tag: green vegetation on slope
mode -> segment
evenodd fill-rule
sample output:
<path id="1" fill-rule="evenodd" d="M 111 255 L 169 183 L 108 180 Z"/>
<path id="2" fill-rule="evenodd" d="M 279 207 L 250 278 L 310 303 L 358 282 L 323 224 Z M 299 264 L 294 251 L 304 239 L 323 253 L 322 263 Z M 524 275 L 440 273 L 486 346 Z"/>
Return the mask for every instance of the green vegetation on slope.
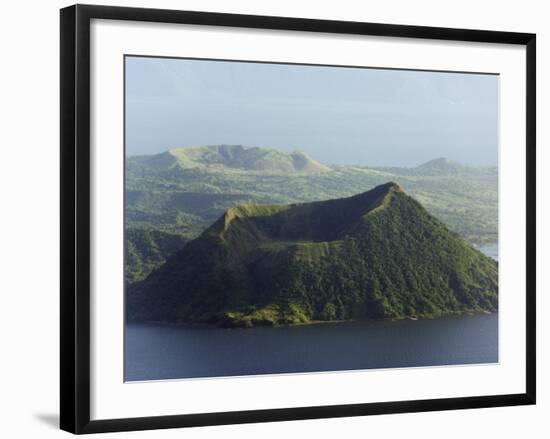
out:
<path id="1" fill-rule="evenodd" d="M 128 288 L 128 319 L 142 321 L 164 321 L 186 323 L 210 323 L 225 326 L 246 326 L 306 323 L 315 320 L 324 321 L 369 318 L 402 318 L 497 310 L 498 304 L 498 272 L 496 262 L 480 253 L 429 213 L 395 183 L 388 183 L 356 196 L 319 202 L 277 206 L 242 206 L 229 210 L 198 238 L 190 242 L 145 280 L 132 285 Z"/>
<path id="2" fill-rule="evenodd" d="M 436 159 L 415 168 L 362 168 L 347 166 L 329 168 L 298 152 L 287 154 L 269 149 L 222 145 L 217 146 L 173 149 L 162 154 L 128 158 L 126 172 L 126 224 L 128 228 L 143 228 L 161 231 L 190 240 L 197 237 L 229 208 L 245 204 L 291 204 L 345 197 L 368 190 L 387 181 L 396 181 L 401 185 L 432 214 L 469 241 L 478 244 L 497 241 L 498 219 L 498 176 L 496 168 L 476 168 L 465 166 L 443 159 Z M 136 271 L 131 260 L 127 264 L 130 271 Z M 281 167 L 280 163 L 294 164 Z M 134 277 L 138 281 L 144 277 Z"/>
<path id="3" fill-rule="evenodd" d="M 189 169 L 174 167 L 160 168 L 147 166 L 131 157 L 127 163 L 127 210 L 129 224 L 153 226 L 165 230 L 175 231 L 186 234 L 190 238 L 195 237 L 226 210 L 236 205 L 248 203 L 283 204 L 303 202 L 348 196 L 361 191 L 365 191 L 388 180 L 397 181 L 432 213 L 470 241 L 475 242 L 495 242 L 497 233 L 497 174 L 495 168 L 481 169 L 462 167 L 464 172 L 453 172 L 434 175 L 433 169 L 423 167 L 407 169 L 401 168 L 373 168 L 339 167 L 326 172 L 307 175 L 296 173 L 269 173 L 247 169 L 198 167 Z"/>
<path id="4" fill-rule="evenodd" d="M 183 247 L 186 241 L 182 236 L 168 233 L 152 229 L 130 228 L 125 230 L 125 283 L 132 283 L 144 279 L 152 271 L 164 263 L 167 257 Z"/>
<path id="5" fill-rule="evenodd" d="M 289 155 L 274 149 L 256 147 L 246 148 L 240 145 L 212 145 L 214 146 L 202 147 L 174 148 L 164 153 L 152 156 L 144 156 L 136 157 L 129 159 L 137 166 L 142 166 L 149 169 L 187 169 L 206 168 L 219 169 L 224 168 L 259 171 L 267 174 L 272 173 L 285 173 L 314 174 L 329 171 L 328 167 L 312 159 L 302 152 L 296 151 Z"/>

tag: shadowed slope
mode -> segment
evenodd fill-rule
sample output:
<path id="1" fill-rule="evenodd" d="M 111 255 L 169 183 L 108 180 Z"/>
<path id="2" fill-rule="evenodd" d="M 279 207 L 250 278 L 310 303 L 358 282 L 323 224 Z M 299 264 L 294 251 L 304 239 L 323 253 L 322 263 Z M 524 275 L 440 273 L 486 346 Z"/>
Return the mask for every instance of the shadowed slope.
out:
<path id="1" fill-rule="evenodd" d="M 230 209 L 198 238 L 190 242 L 145 280 L 130 287 L 127 294 L 128 318 L 132 320 L 192 323 L 211 323 L 230 326 L 244 326 L 305 323 L 314 320 L 339 320 L 365 318 L 401 318 L 497 310 L 497 263 L 476 250 L 431 215 L 395 183 L 388 183 L 353 197 L 318 202 L 288 205 L 243 205 Z"/>

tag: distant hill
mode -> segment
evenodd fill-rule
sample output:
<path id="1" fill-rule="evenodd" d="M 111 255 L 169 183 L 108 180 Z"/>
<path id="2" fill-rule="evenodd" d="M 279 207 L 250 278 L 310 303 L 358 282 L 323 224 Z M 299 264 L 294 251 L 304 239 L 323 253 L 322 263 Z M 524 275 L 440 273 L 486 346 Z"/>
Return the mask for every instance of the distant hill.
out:
<path id="1" fill-rule="evenodd" d="M 438 159 L 431 160 L 416 167 L 415 169 L 424 173 L 442 174 L 455 173 L 460 172 L 468 168 L 456 162 L 449 160 L 445 158 L 436 158 Z"/>
<path id="2" fill-rule="evenodd" d="M 444 177 L 477 177 L 490 176 L 497 177 L 498 173 L 498 168 L 494 166 L 477 167 L 465 165 L 446 158 L 440 157 L 411 168 L 403 167 L 393 167 L 371 168 L 372 169 L 380 169 L 403 176 Z"/>
<path id="3" fill-rule="evenodd" d="M 474 168 L 439 158 L 414 168 L 355 167 L 351 166 L 328 167 L 300 153 L 287 154 L 265 148 L 247 148 L 240 146 L 220 145 L 214 146 L 173 149 L 157 155 L 129 157 L 126 161 L 126 227 L 135 231 L 142 230 L 144 234 L 156 230 L 187 241 L 196 238 L 228 209 L 243 204 L 291 204 L 345 197 L 368 190 L 387 181 L 396 181 L 432 214 L 469 241 L 477 244 L 497 242 L 498 236 L 498 168 Z M 139 257 L 127 257 L 126 262 L 126 282 L 134 282 L 142 279 L 171 253 L 163 253 L 163 258 L 145 258 L 141 264 Z M 173 250 L 178 246 L 165 247 Z"/>
<path id="4" fill-rule="evenodd" d="M 315 320 L 325 321 L 370 318 L 397 318 L 431 316 L 467 312 L 496 311 L 498 301 L 498 276 L 497 263 L 479 252 L 429 213 L 396 183 L 387 183 L 355 196 L 316 202 L 285 205 L 242 205 L 231 208 L 198 237 L 168 258 L 167 262 L 142 281 L 130 285 L 127 290 L 127 318 L 136 321 L 160 321 L 178 323 L 207 323 L 225 326 L 250 326 L 306 323 Z"/>
<path id="5" fill-rule="evenodd" d="M 314 174 L 329 171 L 330 168 L 312 159 L 305 154 L 298 151 L 288 154 L 273 149 L 256 147 L 247 148 L 240 145 L 213 145 L 211 146 L 204 146 L 181 148 L 174 148 L 158 155 L 134 157 L 128 158 L 130 162 L 159 169 L 171 169 L 175 167 L 182 169 L 213 168 L 227 168 L 235 170 L 254 171 L 278 174 L 283 173 Z"/>
<path id="6" fill-rule="evenodd" d="M 491 168 L 484 168 L 470 167 L 445 158 L 436 158 L 438 159 L 431 160 L 414 168 L 415 171 L 423 175 L 460 175 L 477 174 L 480 172 L 486 171 Z M 492 169 L 496 170 L 496 168 L 492 168 Z"/>

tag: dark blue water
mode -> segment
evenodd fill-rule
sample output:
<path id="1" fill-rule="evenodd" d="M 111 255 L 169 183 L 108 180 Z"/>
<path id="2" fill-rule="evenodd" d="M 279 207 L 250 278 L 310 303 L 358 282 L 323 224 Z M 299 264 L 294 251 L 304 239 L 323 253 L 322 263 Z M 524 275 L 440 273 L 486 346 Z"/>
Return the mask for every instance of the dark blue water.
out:
<path id="1" fill-rule="evenodd" d="M 492 363 L 498 362 L 498 314 L 481 314 L 469 316 L 454 316 L 435 319 L 333 323 L 299 326 L 270 328 L 262 327 L 247 329 L 195 328 L 139 324 L 126 325 L 125 342 L 125 377 L 126 381 L 204 377 L 230 376 L 386 368 Z M 498 244 L 489 244 L 478 247 L 480 251 L 498 261 Z"/>
<path id="2" fill-rule="evenodd" d="M 481 314 L 469 316 L 456 316 L 433 319 L 334 323 L 272 328 L 261 327 L 248 329 L 192 328 L 152 325 L 131 324 L 126 327 L 125 350 L 125 377 L 126 381 L 203 377 L 229 376 L 383 368 L 490 363 L 498 362 L 498 314 Z"/>

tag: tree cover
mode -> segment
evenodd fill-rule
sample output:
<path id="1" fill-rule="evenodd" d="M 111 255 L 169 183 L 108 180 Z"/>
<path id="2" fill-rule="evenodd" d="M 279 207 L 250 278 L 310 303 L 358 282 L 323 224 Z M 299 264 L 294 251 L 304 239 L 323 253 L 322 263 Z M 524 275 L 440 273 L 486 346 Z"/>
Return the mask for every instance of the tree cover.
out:
<path id="1" fill-rule="evenodd" d="M 131 283 L 143 279 L 153 270 L 165 262 L 166 258 L 186 242 L 196 238 L 227 210 L 241 204 L 288 204 L 347 197 L 370 189 L 387 181 L 396 181 L 403 187 L 433 215 L 470 242 L 478 244 L 496 242 L 498 235 L 498 173 L 496 168 L 477 168 L 465 166 L 443 159 L 436 159 L 414 168 L 396 168 L 341 166 L 326 166 L 299 152 L 288 154 L 265 148 L 248 148 L 232 145 L 174 149 L 161 154 L 126 158 L 126 257 L 125 264 L 126 282 Z M 165 243 L 168 239 L 174 240 L 170 246 Z M 159 246 L 160 235 L 164 244 Z"/>
<path id="2" fill-rule="evenodd" d="M 144 280 L 129 286 L 127 296 L 127 316 L 129 320 L 195 324 L 204 323 L 225 326 L 245 326 L 295 324 L 323 321 L 371 318 L 413 318 L 477 312 L 494 312 L 498 306 L 498 267 L 495 261 L 481 253 L 430 213 L 396 183 L 391 182 L 352 197 L 287 205 L 242 205 L 229 209 L 198 237 L 173 254 L 164 264 Z"/>

